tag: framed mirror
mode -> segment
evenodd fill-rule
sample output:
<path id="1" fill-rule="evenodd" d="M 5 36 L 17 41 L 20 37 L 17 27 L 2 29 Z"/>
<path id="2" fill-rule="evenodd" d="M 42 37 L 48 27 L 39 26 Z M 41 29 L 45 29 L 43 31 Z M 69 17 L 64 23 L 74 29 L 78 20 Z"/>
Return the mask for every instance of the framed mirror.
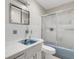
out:
<path id="1" fill-rule="evenodd" d="M 12 4 L 10 4 L 10 23 L 16 24 L 20 24 L 21 22 L 21 8 L 18 7 Z"/>
<path id="2" fill-rule="evenodd" d="M 23 10 L 22 11 L 22 24 L 29 25 L 30 20 L 30 16 L 29 13 L 30 15 L 29 11 Z"/>
<path id="3" fill-rule="evenodd" d="M 30 15 L 29 11 L 25 10 L 24 10 L 21 8 L 17 6 L 10 3 L 10 12 L 9 10 L 10 16 L 10 23 L 12 24 L 16 24 L 29 25 L 30 17 Z"/>

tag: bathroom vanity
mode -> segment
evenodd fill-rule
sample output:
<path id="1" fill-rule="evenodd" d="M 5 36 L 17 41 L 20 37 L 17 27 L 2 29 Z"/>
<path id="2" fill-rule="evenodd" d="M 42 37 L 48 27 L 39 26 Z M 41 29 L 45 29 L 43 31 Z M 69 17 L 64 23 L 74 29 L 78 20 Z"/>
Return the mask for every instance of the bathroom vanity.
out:
<path id="1" fill-rule="evenodd" d="M 40 59 L 41 57 L 41 51 L 43 40 L 39 39 L 38 40 L 34 39 L 33 40 L 37 42 L 34 43 L 29 45 L 25 45 L 20 42 L 24 40 L 15 40 L 7 41 L 6 44 L 6 53 L 5 54 L 6 58 L 4 59 Z"/>

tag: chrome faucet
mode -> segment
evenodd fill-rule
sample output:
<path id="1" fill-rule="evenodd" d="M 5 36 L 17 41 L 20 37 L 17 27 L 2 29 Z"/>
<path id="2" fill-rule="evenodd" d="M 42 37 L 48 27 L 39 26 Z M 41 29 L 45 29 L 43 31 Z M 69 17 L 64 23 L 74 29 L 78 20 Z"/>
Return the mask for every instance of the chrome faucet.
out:
<path id="1" fill-rule="evenodd" d="M 32 33 L 32 29 L 30 32 L 29 39 L 31 39 Z"/>

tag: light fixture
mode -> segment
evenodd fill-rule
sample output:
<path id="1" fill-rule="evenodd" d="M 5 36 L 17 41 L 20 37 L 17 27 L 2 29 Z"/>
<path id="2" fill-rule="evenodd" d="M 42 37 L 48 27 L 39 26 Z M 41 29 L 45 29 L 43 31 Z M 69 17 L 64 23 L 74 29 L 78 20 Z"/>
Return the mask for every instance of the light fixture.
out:
<path id="1" fill-rule="evenodd" d="M 27 6 L 30 5 L 31 0 L 16 0 L 23 4 Z"/>

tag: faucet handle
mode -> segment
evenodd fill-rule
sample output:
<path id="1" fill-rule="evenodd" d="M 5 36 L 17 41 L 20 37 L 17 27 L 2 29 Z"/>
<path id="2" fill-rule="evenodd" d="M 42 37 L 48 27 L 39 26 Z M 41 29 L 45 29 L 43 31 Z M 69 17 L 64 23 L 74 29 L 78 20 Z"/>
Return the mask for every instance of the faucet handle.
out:
<path id="1" fill-rule="evenodd" d="M 32 31 L 31 29 L 31 33 L 32 35 Z"/>
<path id="2" fill-rule="evenodd" d="M 27 30 L 25 30 L 25 33 L 28 34 L 30 32 Z"/>

